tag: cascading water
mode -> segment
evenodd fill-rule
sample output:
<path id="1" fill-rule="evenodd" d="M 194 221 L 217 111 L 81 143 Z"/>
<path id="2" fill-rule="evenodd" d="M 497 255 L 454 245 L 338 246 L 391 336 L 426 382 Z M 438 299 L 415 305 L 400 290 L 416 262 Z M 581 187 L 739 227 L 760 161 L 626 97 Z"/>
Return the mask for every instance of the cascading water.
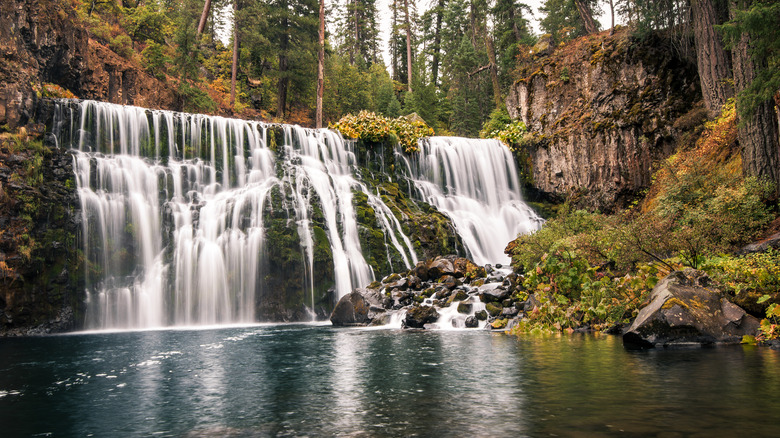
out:
<path id="1" fill-rule="evenodd" d="M 496 140 L 469 139 L 454 137 L 431 137 L 420 142 L 420 152 L 410 159 L 398 151 L 395 156 L 405 162 L 407 172 L 419 197 L 450 217 L 454 223 L 472 260 L 477 264 L 500 263 L 507 264 L 510 260 L 504 253 L 505 245 L 519 235 L 536 231 L 543 221 L 522 201 L 517 170 L 509 150 Z"/>
<path id="2" fill-rule="evenodd" d="M 295 237 L 302 268 L 299 291 L 307 307 L 314 308 L 319 288 L 316 266 L 324 241 L 336 298 L 371 282 L 376 277 L 364 254 L 353 200 L 356 193 L 365 199 L 385 240 L 384 253 L 399 264 L 394 269 L 410 269 L 418 260 L 411 238 L 404 233 L 401 218 L 359 177 L 353 144 L 332 131 L 148 109 L 90 101 L 59 100 L 55 109 L 54 132 L 61 147 L 74 148 L 75 180 L 82 206 L 83 248 L 87 271 L 87 328 L 142 328 L 163 326 L 252 322 L 278 276 L 291 275 L 269 266 L 269 254 L 278 250 L 278 243 L 269 237 L 271 220 Z M 511 156 L 499 142 L 450 138 L 433 138 L 421 144 L 423 154 L 411 160 L 396 152 L 406 163 L 407 172 L 417 196 L 451 217 L 473 259 L 479 263 L 504 261 L 503 247 L 519 233 L 535 230 L 538 219 L 520 200 L 517 176 Z"/>
<path id="3" fill-rule="evenodd" d="M 58 139 L 62 146 L 74 148 L 74 170 L 83 213 L 83 247 L 88 269 L 87 328 L 131 328 L 254 321 L 256 295 L 263 287 L 265 238 L 264 215 L 274 188 L 284 194 L 290 225 L 297 227 L 307 271 L 306 280 L 313 305 L 313 237 L 310 218 L 315 197 L 322 212 L 333 259 L 335 287 L 338 296 L 371 282 L 375 276 L 362 254 L 352 203 L 352 190 L 367 191 L 353 176 L 354 155 L 351 144 L 333 132 L 282 125 L 281 159 L 268 144 L 269 125 L 257 122 L 138 108 L 91 101 L 58 101 L 56 126 L 60 126 Z M 412 247 L 397 221 L 388 220 L 382 213 L 381 222 L 409 269 L 417 259 Z"/>

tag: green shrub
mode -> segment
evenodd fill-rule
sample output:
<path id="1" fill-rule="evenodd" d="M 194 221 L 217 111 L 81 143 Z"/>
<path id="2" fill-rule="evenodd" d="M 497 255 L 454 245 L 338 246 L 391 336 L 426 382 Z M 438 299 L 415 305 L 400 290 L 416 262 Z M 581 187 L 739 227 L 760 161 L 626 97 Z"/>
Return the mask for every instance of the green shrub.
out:
<path id="1" fill-rule="evenodd" d="M 519 151 L 523 145 L 524 139 L 528 132 L 524 123 L 520 120 L 512 120 L 509 116 L 505 108 L 498 108 L 493 111 L 480 132 L 481 138 L 494 138 L 499 140 L 514 152 Z"/>
<path id="2" fill-rule="evenodd" d="M 128 15 L 124 18 L 123 23 L 125 28 L 135 41 L 145 41 L 150 40 L 160 44 L 164 44 L 166 39 L 172 35 L 171 27 L 172 25 L 170 18 L 163 13 L 160 6 L 156 0 L 152 0 L 140 5 L 135 8 L 127 8 Z"/>
<path id="3" fill-rule="evenodd" d="M 132 41 L 130 37 L 124 34 L 120 34 L 110 40 L 109 44 L 109 48 L 122 57 L 127 59 L 131 58 L 134 52 L 132 46 Z"/>
<path id="4" fill-rule="evenodd" d="M 206 113 L 215 111 L 217 106 L 213 99 L 205 92 L 199 88 L 190 84 L 184 80 L 179 83 L 178 92 L 179 98 L 181 99 L 183 112 L 204 112 Z"/>
<path id="5" fill-rule="evenodd" d="M 141 55 L 142 58 L 141 63 L 144 68 L 153 76 L 163 81 L 167 72 L 167 66 L 170 60 L 165 54 L 162 45 L 152 40 L 146 40 L 147 46 L 142 50 Z"/>

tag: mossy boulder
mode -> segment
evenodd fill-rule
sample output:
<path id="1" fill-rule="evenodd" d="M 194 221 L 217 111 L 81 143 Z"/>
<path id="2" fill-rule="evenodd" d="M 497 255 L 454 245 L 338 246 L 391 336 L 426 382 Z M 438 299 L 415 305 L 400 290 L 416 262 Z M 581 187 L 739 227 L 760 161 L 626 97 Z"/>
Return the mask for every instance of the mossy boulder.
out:
<path id="1" fill-rule="evenodd" d="M 488 303 L 484 306 L 486 306 L 486 310 L 489 315 L 494 317 L 497 316 L 501 315 L 503 309 L 501 305 L 496 303 Z"/>
<path id="2" fill-rule="evenodd" d="M 330 320 L 334 326 L 364 326 L 368 325 L 375 319 L 376 313 L 384 314 L 379 301 L 377 292 L 365 289 L 358 289 L 346 295 L 339 300 L 330 316 Z"/>
<path id="3" fill-rule="evenodd" d="M 462 301 L 458 303 L 457 308 L 457 312 L 459 313 L 466 314 L 470 314 L 472 310 L 473 306 L 473 304 L 468 302 L 464 302 Z"/>
<path id="4" fill-rule="evenodd" d="M 624 345 L 631 348 L 669 347 L 723 343 L 739 343 L 745 335 L 755 335 L 759 325 L 759 321 L 728 300 L 722 292 L 718 290 L 705 273 L 690 269 L 671 273 L 657 284 L 652 291 L 649 304 L 640 310 L 639 314 L 623 336 Z"/>
<path id="5" fill-rule="evenodd" d="M 404 323 L 404 327 L 413 328 L 424 328 L 425 324 L 433 323 L 437 321 L 439 317 L 439 314 L 433 306 L 419 306 L 415 305 L 408 310 L 405 316 Z"/>

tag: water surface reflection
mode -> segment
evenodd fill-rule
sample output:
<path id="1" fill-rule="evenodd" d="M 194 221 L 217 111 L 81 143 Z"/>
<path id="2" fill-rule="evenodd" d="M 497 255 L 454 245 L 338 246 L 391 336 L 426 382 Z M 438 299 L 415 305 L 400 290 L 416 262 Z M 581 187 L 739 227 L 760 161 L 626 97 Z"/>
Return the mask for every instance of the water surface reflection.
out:
<path id="1" fill-rule="evenodd" d="M 0 416 L 4 436 L 50 435 L 55 436 L 399 436 L 592 436 L 633 435 L 780 436 L 780 354 L 775 351 L 745 347 L 681 351 L 627 352 L 616 337 L 602 336 L 513 337 L 476 330 L 450 331 L 412 331 L 341 329 L 305 324 L 221 329 L 115 333 L 0 340 Z"/>

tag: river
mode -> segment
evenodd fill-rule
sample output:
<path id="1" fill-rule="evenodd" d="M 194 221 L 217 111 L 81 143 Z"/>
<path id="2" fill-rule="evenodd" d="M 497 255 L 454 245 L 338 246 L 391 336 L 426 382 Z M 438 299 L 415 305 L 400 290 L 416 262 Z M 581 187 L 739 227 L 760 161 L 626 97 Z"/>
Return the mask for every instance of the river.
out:
<path id="1" fill-rule="evenodd" d="M 743 346 L 685 350 L 626 351 L 619 337 L 604 335 L 576 335 L 516 337 L 479 330 L 421 331 L 346 329 L 304 324 L 77 334 L 0 340 L 0 422 L 3 436 L 231 436 L 449 436 L 479 437 L 484 436 L 780 436 L 780 351 Z"/>

